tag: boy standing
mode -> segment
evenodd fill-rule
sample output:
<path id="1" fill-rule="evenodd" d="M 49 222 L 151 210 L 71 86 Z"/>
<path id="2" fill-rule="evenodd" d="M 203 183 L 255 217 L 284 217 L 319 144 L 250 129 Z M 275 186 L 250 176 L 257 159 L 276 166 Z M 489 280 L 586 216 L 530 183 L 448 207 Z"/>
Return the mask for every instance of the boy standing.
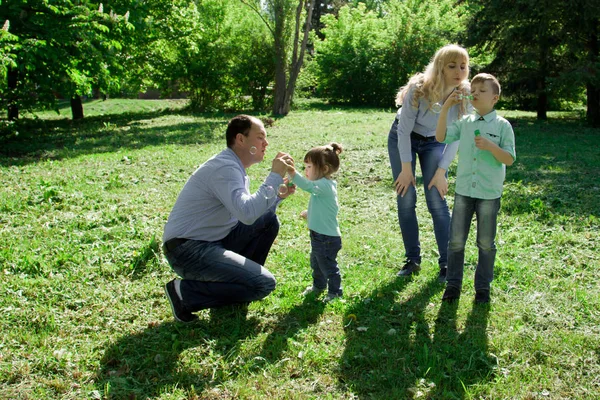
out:
<path id="1" fill-rule="evenodd" d="M 447 285 L 441 301 L 450 302 L 459 299 L 461 291 L 464 267 L 464 251 L 473 215 L 476 214 L 477 228 L 478 263 L 475 274 L 475 303 L 486 303 L 490 302 L 490 285 L 493 279 L 493 271 L 496 252 L 495 240 L 498 214 L 505 175 L 505 165 L 511 166 L 516 158 L 514 132 L 509 122 L 495 113 L 494 106 L 499 98 L 501 90 L 499 82 L 493 75 L 483 73 L 475 76 L 471 82 L 472 105 L 477 112 L 453 123 L 446 129 L 447 114 L 450 107 L 460 102 L 463 94 L 458 92 L 453 93 L 444 103 L 436 129 L 436 140 L 447 144 L 460 140 L 454 204 L 450 230 L 447 281 Z"/>

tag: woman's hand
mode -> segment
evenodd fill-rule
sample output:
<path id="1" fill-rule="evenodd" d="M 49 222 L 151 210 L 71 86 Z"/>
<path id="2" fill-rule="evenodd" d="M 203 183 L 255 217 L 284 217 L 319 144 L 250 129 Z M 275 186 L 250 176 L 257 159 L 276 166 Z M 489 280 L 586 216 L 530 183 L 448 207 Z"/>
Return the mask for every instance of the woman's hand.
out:
<path id="1" fill-rule="evenodd" d="M 402 171 L 401 172 L 394 183 L 395 187 L 396 193 L 402 197 L 406 194 L 408 190 L 411 185 L 416 186 L 416 181 L 411 169 L 411 163 L 406 163 L 403 163 Z M 405 164 L 409 165 L 405 168 Z"/>
<path id="2" fill-rule="evenodd" d="M 436 188 L 442 199 L 444 199 L 447 194 L 448 190 L 448 183 L 447 179 L 445 175 L 446 171 L 442 168 L 438 168 L 435 173 L 430 182 L 427 189 L 431 190 L 432 186 Z"/>

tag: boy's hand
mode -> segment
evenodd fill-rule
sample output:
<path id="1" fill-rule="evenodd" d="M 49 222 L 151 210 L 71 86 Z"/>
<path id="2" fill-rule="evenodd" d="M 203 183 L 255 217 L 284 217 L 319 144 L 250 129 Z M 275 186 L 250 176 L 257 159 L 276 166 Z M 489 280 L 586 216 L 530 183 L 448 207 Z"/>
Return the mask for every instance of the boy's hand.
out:
<path id="1" fill-rule="evenodd" d="M 307 219 L 307 210 L 304 210 L 300 212 L 300 217 L 306 219 Z"/>
<path id="2" fill-rule="evenodd" d="M 458 104 L 462 101 L 462 97 L 461 96 L 465 94 L 461 91 L 455 89 L 448 97 L 445 102 L 443 106 L 449 108 L 456 104 Z"/>
<path id="3" fill-rule="evenodd" d="M 474 140 L 475 140 L 475 144 L 478 149 L 484 150 L 491 151 L 498 146 L 487 138 L 480 136 L 476 136 Z"/>

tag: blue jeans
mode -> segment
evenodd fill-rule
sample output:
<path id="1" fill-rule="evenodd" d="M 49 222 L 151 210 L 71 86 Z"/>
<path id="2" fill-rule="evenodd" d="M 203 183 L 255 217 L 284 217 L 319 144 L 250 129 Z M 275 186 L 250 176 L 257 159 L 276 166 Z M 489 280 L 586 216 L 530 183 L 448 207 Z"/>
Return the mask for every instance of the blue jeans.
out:
<path id="1" fill-rule="evenodd" d="M 165 255 L 174 271 L 183 278 L 180 289 L 184 306 L 192 312 L 237 303 L 245 303 L 264 298 L 275 289 L 276 281 L 273 275 L 263 266 L 272 245 L 279 231 L 279 221 L 274 211 L 269 211 L 251 225 L 238 224 L 224 239 L 216 242 L 188 240 Z"/>
<path id="2" fill-rule="evenodd" d="M 450 213 L 446 200 L 441 198 L 437 188 L 433 187 L 429 191 L 428 186 L 436 171 L 446 145 L 433 140 L 429 142 L 411 139 L 412 165 L 413 176 L 415 172 L 417 155 L 423 176 L 424 192 L 428 210 L 432 217 L 434 229 L 439 255 L 438 263 L 446 266 L 448 258 L 448 247 L 450 220 Z M 411 185 L 404 197 L 397 196 L 398 217 L 404 245 L 406 259 L 421 264 L 421 250 L 419 238 L 419 230 L 416 212 L 417 195 L 415 187 Z M 402 165 L 398 148 L 397 119 L 395 119 L 388 136 L 388 150 L 394 182 L 402 171 Z"/>
<path id="3" fill-rule="evenodd" d="M 496 252 L 495 238 L 497 229 L 497 218 L 500 207 L 500 198 L 489 200 L 473 198 L 455 194 L 455 198 L 451 224 L 447 278 L 447 285 L 461 288 L 463 279 L 465 246 L 470 229 L 472 217 L 476 214 L 477 228 L 478 261 L 475 273 L 475 290 L 489 289 L 494 276 L 493 272 Z"/>
<path id="4" fill-rule="evenodd" d="M 338 252 L 342 247 L 341 237 L 324 235 L 311 230 L 310 232 L 311 244 L 311 249 L 310 260 L 312 271 L 313 283 L 313 287 L 317 289 L 323 289 L 328 288 L 328 294 L 341 296 L 343 293 L 341 285 L 341 274 L 336 260 Z"/>

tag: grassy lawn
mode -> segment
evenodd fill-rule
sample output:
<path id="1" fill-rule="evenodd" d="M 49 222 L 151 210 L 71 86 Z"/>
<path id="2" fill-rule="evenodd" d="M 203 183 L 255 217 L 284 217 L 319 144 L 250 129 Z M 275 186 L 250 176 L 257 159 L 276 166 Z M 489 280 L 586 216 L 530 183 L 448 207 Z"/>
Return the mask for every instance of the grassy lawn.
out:
<path id="1" fill-rule="evenodd" d="M 423 262 L 421 274 L 409 279 L 396 278 L 404 253 L 398 225 L 387 152 L 387 134 L 394 116 L 394 110 L 336 108 L 309 103 L 268 127 L 269 159 L 279 150 L 289 151 L 299 162 L 310 147 L 338 140 L 345 148 L 337 177 L 343 245 L 339 258 L 346 298 L 327 304 L 299 295 L 310 283 L 309 240 L 305 222 L 297 215 L 307 206 L 308 194 L 300 192 L 280 205 L 281 231 L 266 265 L 278 279 L 278 289 L 263 301 L 251 304 L 248 315 L 204 310 L 196 324 L 175 324 L 162 287 L 174 275 L 160 251 L 162 229 L 179 190 L 197 166 L 224 147 L 225 122 L 234 114 L 192 114 L 179 102 L 114 99 L 85 103 L 86 121 L 72 122 L 53 112 L 22 121 L 16 137 L 0 139 L 0 292 L 0 399 L 399 399 L 410 398 L 435 399 L 506 398 L 529 399 L 596 399 L 600 390 L 600 131 L 587 128 L 572 113 L 551 114 L 549 122 L 537 122 L 531 112 L 501 111 L 514 124 L 518 160 L 508 171 L 499 220 L 498 251 L 491 306 L 473 306 L 473 270 L 478 258 L 472 232 L 466 252 L 465 286 L 459 304 L 441 304 L 442 286 L 437 281 L 437 249 L 421 186 L 418 206 Z M 270 161 L 249 168 L 255 189 L 268 170 Z"/>

